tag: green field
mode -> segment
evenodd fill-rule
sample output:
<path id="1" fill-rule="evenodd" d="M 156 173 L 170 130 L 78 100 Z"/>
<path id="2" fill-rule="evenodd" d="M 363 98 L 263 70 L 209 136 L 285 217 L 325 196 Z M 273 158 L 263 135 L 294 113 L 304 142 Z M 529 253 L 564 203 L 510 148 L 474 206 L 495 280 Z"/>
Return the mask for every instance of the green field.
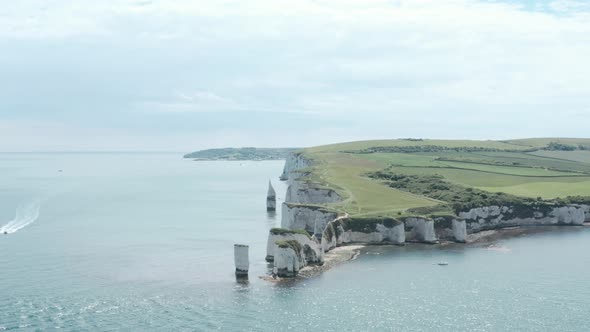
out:
<path id="1" fill-rule="evenodd" d="M 385 217 L 416 214 L 416 211 L 422 211 L 447 213 L 464 201 L 488 202 L 518 200 L 541 200 L 546 202 L 570 196 L 590 196 L 590 139 L 577 139 L 541 138 L 504 141 L 432 140 L 406 139 L 352 142 L 315 147 L 302 150 L 305 156 L 316 161 L 309 179 L 335 190 L 345 198 L 343 202 L 327 205 L 331 208 L 355 216 L 380 216 Z"/>

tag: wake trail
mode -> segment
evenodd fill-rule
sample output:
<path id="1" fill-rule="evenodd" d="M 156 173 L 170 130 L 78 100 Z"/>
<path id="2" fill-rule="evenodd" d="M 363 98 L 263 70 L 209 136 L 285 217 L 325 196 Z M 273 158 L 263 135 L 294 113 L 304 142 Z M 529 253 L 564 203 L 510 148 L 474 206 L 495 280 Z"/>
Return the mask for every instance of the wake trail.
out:
<path id="1" fill-rule="evenodd" d="M 0 235 L 5 234 L 10 234 L 16 232 L 25 227 L 31 224 L 38 219 L 40 210 L 41 203 L 38 199 L 33 201 L 25 204 L 22 204 L 17 207 L 16 214 L 15 218 L 4 225 L 0 229 Z"/>

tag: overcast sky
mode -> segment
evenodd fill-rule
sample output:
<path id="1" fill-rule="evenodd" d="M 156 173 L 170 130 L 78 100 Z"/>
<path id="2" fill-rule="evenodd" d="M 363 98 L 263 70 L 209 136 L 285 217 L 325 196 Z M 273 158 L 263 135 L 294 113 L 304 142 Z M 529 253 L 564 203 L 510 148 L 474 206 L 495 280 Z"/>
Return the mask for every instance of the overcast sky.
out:
<path id="1" fill-rule="evenodd" d="M 362 0 L 203 0 L 113 0 L 91 1 L 67 0 L 18 0 L 0 5 L 0 151 L 123 150 L 158 150 L 189 151 L 201 148 L 231 146 L 305 146 L 362 139 L 411 137 L 493 139 L 550 136 L 590 137 L 590 1 Z"/>

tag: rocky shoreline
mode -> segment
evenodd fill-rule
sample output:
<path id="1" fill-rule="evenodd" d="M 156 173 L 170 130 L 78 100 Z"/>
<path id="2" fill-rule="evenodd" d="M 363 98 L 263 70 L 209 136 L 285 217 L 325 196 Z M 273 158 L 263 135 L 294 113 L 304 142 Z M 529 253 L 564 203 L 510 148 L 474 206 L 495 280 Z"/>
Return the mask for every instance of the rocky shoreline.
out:
<path id="1" fill-rule="evenodd" d="M 333 249 L 324 255 L 324 265 L 308 265 L 301 269 L 295 278 L 289 278 L 273 277 L 269 275 L 259 277 L 271 282 L 292 282 L 298 280 L 313 278 L 339 265 L 356 259 L 365 251 L 373 247 L 390 247 L 399 246 L 397 243 L 359 243 L 342 245 Z M 498 241 L 517 237 L 554 231 L 556 226 L 517 226 L 500 229 L 488 230 L 468 235 L 465 244 L 478 247 L 484 247 L 488 249 L 503 252 L 508 252 L 509 250 L 501 246 L 496 245 Z M 438 246 L 443 248 L 451 246 L 457 245 L 457 242 L 451 241 L 442 241 L 437 244 L 411 243 L 406 244 L 407 246 L 420 245 L 425 245 Z M 576 226 L 577 229 L 590 227 L 590 222 L 586 222 L 581 226 Z"/>

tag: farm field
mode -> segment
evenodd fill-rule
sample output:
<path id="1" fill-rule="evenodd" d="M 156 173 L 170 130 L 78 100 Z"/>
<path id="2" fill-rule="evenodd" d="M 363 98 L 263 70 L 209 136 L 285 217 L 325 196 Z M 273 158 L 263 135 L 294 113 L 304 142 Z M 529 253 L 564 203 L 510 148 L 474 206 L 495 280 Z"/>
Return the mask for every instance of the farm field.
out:
<path id="1" fill-rule="evenodd" d="M 471 191 L 487 192 L 503 199 L 534 199 L 551 200 L 573 196 L 590 196 L 590 151 L 580 149 L 590 143 L 589 139 L 547 139 L 543 138 L 507 141 L 427 140 L 409 139 L 354 142 L 315 147 L 302 150 L 305 156 L 316 161 L 309 179 L 334 189 L 344 198 L 344 202 L 329 204 L 331 208 L 357 216 L 396 216 L 412 214 L 419 210 L 432 211 L 450 211 L 449 205 L 461 199 L 470 199 Z M 550 148 L 573 149 L 569 150 L 550 150 Z"/>

